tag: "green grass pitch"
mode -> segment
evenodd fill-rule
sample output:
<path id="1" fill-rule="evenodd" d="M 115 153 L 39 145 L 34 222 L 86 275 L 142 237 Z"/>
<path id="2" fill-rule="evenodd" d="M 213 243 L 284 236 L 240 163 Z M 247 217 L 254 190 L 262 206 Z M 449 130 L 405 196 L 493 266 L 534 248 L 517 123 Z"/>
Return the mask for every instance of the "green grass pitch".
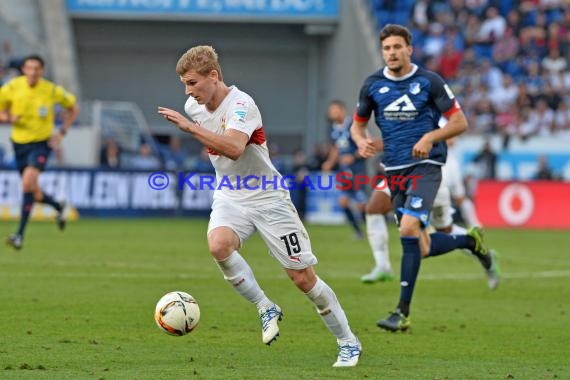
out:
<path id="1" fill-rule="evenodd" d="M 230 288 L 208 254 L 205 238 L 206 220 L 173 219 L 121 220 L 83 220 L 70 224 L 62 235 L 52 223 L 31 222 L 23 251 L 15 252 L 4 246 L 0 255 L 0 378 L 105 379 L 294 379 L 543 379 L 570 379 L 570 236 L 568 232 L 507 230 L 488 230 L 486 241 L 500 251 L 504 280 L 497 292 L 488 290 L 479 263 L 459 252 L 423 261 L 412 310 L 412 331 L 394 334 L 379 330 L 374 323 L 394 307 L 399 293 L 398 282 L 369 285 L 360 284 L 359 276 L 369 270 L 373 262 L 366 241 L 355 241 L 348 226 L 308 226 L 314 250 L 320 260 L 315 270 L 336 291 L 352 326 L 362 341 L 364 352 L 358 368 L 330 368 L 337 355 L 336 342 L 321 321 L 308 299 L 296 289 L 256 235 L 242 250 L 265 291 L 284 311 L 280 338 L 270 347 L 263 345 L 257 311 Z M 154 305 L 166 291 L 185 290 L 197 299 L 201 308 L 201 320 L 196 330 L 185 337 L 170 337 L 156 328 L 153 318 Z M 395 230 L 391 230 L 392 265 L 398 269 L 401 252 Z M 4 236 L 13 230 L 14 222 L 0 224 Z"/>

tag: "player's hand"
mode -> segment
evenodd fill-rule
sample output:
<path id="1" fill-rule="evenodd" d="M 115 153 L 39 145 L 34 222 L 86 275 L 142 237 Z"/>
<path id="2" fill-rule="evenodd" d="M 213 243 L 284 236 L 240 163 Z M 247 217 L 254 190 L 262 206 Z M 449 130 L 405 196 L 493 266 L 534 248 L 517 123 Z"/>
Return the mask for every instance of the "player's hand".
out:
<path id="1" fill-rule="evenodd" d="M 374 157 L 377 152 L 374 141 L 372 138 L 361 139 L 357 144 L 358 146 L 358 152 L 361 157 L 366 158 Z"/>
<path id="2" fill-rule="evenodd" d="M 372 137 L 372 140 L 375 147 L 377 151 L 377 152 L 385 150 L 384 149 L 383 139 L 378 137 Z"/>
<path id="3" fill-rule="evenodd" d="M 177 126 L 181 131 L 189 133 L 193 133 L 196 124 L 192 122 L 178 112 L 174 110 L 168 108 L 162 107 L 158 107 L 158 113 L 162 115 L 165 119 Z"/>
<path id="4" fill-rule="evenodd" d="M 53 149 L 57 149 L 60 145 L 63 138 L 63 136 L 59 131 L 57 132 L 51 136 L 50 140 L 48 142 L 49 147 Z"/>
<path id="5" fill-rule="evenodd" d="M 413 147 L 412 155 L 415 159 L 416 158 L 424 159 L 429 157 L 429 154 L 433 146 L 433 143 L 427 135 L 424 135 Z"/>
<path id="6" fill-rule="evenodd" d="M 329 162 L 325 161 L 321 166 L 321 171 L 328 172 L 332 170 L 333 164 Z"/>
<path id="7" fill-rule="evenodd" d="M 17 122 L 20 118 L 20 115 L 15 115 L 11 114 L 8 112 L 0 112 L 0 123 L 6 123 L 13 124 Z"/>

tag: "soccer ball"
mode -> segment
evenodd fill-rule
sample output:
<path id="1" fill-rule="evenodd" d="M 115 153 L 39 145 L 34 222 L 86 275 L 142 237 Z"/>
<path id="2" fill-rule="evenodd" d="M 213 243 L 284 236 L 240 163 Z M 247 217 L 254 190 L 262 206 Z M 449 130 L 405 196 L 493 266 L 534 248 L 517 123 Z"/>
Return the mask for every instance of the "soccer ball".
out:
<path id="1" fill-rule="evenodd" d="M 154 317 L 159 328 L 166 333 L 175 336 L 181 336 L 190 333 L 198 324 L 200 317 L 200 310 L 197 301 L 188 293 L 180 291 L 176 291 L 168 293 L 161 298 L 156 305 Z"/>

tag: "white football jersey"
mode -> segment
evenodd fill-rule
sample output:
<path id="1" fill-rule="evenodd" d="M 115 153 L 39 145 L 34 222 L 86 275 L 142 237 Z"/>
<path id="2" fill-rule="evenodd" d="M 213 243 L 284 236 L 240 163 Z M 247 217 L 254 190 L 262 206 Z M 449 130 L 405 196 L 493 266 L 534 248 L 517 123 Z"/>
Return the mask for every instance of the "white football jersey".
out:
<path id="1" fill-rule="evenodd" d="M 459 162 L 454 152 L 456 152 L 452 146 L 448 146 L 448 151 L 446 163 L 442 169 L 442 183 L 446 185 L 450 190 L 452 197 L 464 197 L 466 193 L 461 169 Z"/>
<path id="2" fill-rule="evenodd" d="M 243 154 L 235 161 L 208 148 L 209 157 L 216 171 L 216 181 L 214 199 L 220 198 L 239 201 L 249 199 L 254 200 L 269 199 L 276 196 L 283 197 L 289 197 L 288 191 L 283 189 L 281 175 L 273 165 L 270 159 L 261 117 L 259 110 L 253 99 L 247 94 L 241 91 L 236 86 L 231 86 L 228 94 L 214 112 L 209 112 L 204 105 L 200 105 L 190 96 L 185 105 L 185 113 L 202 127 L 221 136 L 228 129 L 235 129 L 248 135 L 249 140 Z"/>

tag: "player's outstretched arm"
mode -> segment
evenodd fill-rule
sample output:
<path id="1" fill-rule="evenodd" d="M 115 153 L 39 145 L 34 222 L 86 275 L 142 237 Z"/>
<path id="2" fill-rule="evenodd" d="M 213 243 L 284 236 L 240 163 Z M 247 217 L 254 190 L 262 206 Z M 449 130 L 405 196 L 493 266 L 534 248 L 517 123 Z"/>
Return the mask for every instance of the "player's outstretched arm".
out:
<path id="1" fill-rule="evenodd" d="M 334 145 L 332 145 L 329 150 L 327 158 L 323 163 L 321 166 L 321 170 L 326 171 L 331 171 L 332 169 L 337 163 L 339 159 L 339 153 L 338 148 Z"/>
<path id="2" fill-rule="evenodd" d="M 192 122 L 178 112 L 168 108 L 162 107 L 158 107 L 158 111 L 164 118 L 178 127 L 182 131 L 191 134 L 206 147 L 220 154 L 233 160 L 237 160 L 243 153 L 250 137 L 247 134 L 234 129 L 228 129 L 223 135 L 219 135 L 204 128 L 200 128 L 198 124 Z"/>
<path id="3" fill-rule="evenodd" d="M 415 145 L 412 153 L 413 157 L 420 158 L 426 158 L 428 157 L 434 143 L 448 139 L 459 135 L 466 131 L 468 127 L 468 123 L 463 111 L 458 110 L 449 116 L 448 123 L 443 128 L 439 128 L 425 134 Z"/>

